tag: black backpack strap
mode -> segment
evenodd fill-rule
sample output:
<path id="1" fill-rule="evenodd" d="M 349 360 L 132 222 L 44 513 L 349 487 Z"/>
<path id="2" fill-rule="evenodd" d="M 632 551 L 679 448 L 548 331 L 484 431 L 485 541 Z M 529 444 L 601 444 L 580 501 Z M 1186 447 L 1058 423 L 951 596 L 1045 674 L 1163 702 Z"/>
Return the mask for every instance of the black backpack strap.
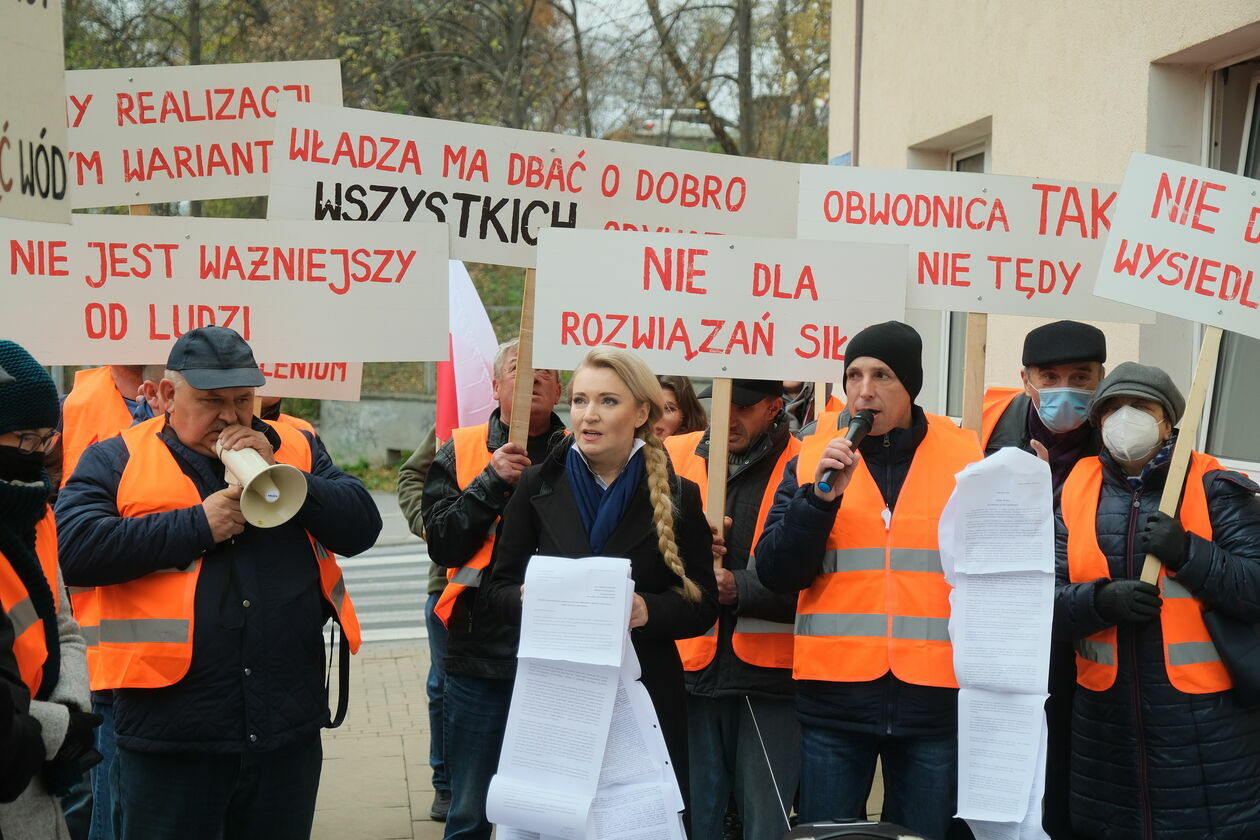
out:
<path id="1" fill-rule="evenodd" d="M 349 645 L 339 624 L 334 621 L 330 630 L 330 647 L 335 645 L 338 650 L 338 692 L 336 713 L 329 711 L 324 728 L 333 729 L 337 728 L 344 722 L 348 709 L 351 654 Z M 332 659 L 330 655 L 325 687 L 326 701 L 331 699 L 331 683 Z M 334 634 L 337 635 L 334 643 Z"/>

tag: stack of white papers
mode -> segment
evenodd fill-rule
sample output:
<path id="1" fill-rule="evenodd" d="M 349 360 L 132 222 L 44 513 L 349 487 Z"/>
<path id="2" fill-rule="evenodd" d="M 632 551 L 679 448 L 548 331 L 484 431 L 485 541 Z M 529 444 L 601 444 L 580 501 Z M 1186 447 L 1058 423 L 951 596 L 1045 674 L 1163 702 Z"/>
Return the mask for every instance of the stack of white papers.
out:
<path id="1" fill-rule="evenodd" d="M 958 816 L 967 820 L 978 840 L 1046 840 L 1041 825 L 1047 738 L 1045 717 L 1054 585 L 1053 494 L 1048 464 L 1015 448 L 1005 448 L 983 461 L 970 465 L 957 476 L 957 486 L 941 517 L 939 535 L 942 564 L 952 587 L 950 629 L 959 694 L 959 757 Z"/>
<path id="2" fill-rule="evenodd" d="M 652 703 L 639 678 L 641 673 L 627 630 L 633 593 L 628 559 L 620 558 L 577 559 L 533 557 L 527 569 L 518 669 L 498 772 L 492 781 L 487 802 L 487 817 L 495 823 L 498 840 L 684 840 L 680 814 L 684 804 Z"/>

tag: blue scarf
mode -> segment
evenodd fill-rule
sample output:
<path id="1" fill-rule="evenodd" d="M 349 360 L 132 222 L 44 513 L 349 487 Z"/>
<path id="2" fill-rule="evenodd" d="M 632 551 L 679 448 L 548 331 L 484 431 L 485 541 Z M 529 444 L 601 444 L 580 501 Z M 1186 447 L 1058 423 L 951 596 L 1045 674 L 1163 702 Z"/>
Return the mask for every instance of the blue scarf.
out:
<path id="1" fill-rule="evenodd" d="M 636 451 L 618 476 L 606 490 L 600 486 L 575 444 L 567 451 L 566 472 L 591 549 L 596 555 L 602 552 L 609 538 L 623 517 L 645 472 L 645 465 L 642 450 Z"/>

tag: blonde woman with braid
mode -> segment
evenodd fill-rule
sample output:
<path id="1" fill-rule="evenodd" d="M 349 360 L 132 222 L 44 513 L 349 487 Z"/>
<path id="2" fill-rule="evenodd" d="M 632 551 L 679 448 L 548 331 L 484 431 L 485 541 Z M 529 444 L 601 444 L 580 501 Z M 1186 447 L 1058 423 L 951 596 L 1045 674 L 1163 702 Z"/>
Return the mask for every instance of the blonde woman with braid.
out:
<path id="1" fill-rule="evenodd" d="M 665 450 L 653 430 L 662 413 L 662 390 L 644 361 L 623 350 L 597 347 L 588 353 L 573 375 L 570 387 L 571 437 L 541 464 L 526 469 L 504 512 L 490 581 L 482 590 L 503 620 L 518 625 L 521 619 L 521 589 L 528 560 L 536 554 L 573 557 L 612 556 L 630 558 L 635 591 L 629 628 L 642 669 L 642 681 L 651 695 L 685 800 L 688 793 L 686 697 L 681 664 L 675 641 L 704 633 L 715 621 L 719 611 L 713 568 L 711 532 L 702 512 L 700 492 L 694 483 L 673 475 Z"/>

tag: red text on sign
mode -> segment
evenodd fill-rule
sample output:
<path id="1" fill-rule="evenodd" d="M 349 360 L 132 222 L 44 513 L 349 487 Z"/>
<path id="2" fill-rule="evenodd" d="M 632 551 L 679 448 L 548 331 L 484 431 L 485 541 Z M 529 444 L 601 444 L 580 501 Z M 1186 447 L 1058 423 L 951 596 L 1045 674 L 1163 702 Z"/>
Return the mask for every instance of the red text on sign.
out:
<path id="1" fill-rule="evenodd" d="M 803 266 L 790 290 L 784 287 L 782 281 L 782 268 L 780 264 L 769 265 L 755 262 L 753 276 L 753 297 L 760 297 L 769 295 L 775 298 L 797 300 L 806 294 L 814 301 L 819 300 L 812 268 L 808 265 Z"/>
<path id="2" fill-rule="evenodd" d="M 747 183 L 742 177 L 733 177 L 726 183 L 718 176 L 707 175 L 702 178 L 689 173 L 680 174 L 668 171 L 657 174 L 645 169 L 639 169 L 637 173 L 635 199 L 639 201 L 653 200 L 662 205 L 676 204 L 688 208 L 708 208 L 736 212 L 742 207 L 747 197 Z"/>
<path id="3" fill-rule="evenodd" d="M 1208 190 L 1223 192 L 1227 189 L 1224 185 L 1185 176 L 1178 177 L 1175 189 L 1167 173 L 1161 173 L 1156 189 L 1155 197 L 1149 218 L 1156 219 L 1167 209 L 1167 221 L 1184 226 L 1189 222 L 1191 228 L 1208 233 L 1215 233 L 1215 228 L 1201 221 L 1202 216 L 1219 213 L 1219 207 L 1207 203 Z"/>
<path id="4" fill-rule="evenodd" d="M 1043 259 L 1023 258 L 991 255 L 986 258 L 993 264 L 994 270 L 995 289 L 1002 290 L 1004 281 L 1011 281 L 1011 288 L 1031 299 L 1038 294 L 1044 295 L 1058 292 L 1065 296 L 1069 294 L 1081 269 L 1080 263 L 1068 263 Z"/>
<path id="5" fill-rule="evenodd" d="M 1088 213 L 1085 208 L 1080 191 L 1077 187 L 1042 183 L 1034 183 L 1031 187 L 1041 193 L 1040 212 L 1038 235 L 1049 234 L 1051 218 L 1055 220 L 1053 236 L 1063 236 L 1065 228 L 1070 228 L 1083 239 L 1097 239 L 1101 231 L 1110 230 L 1110 220 L 1108 214 L 1117 194 L 1114 190 L 1103 191 L 1096 188 L 1090 188 Z"/>
<path id="6" fill-rule="evenodd" d="M 148 304 L 149 340 L 162 341 L 177 338 L 192 329 L 215 325 L 235 329 L 247 342 L 252 337 L 250 307 L 225 305 L 215 306 L 193 304 L 162 306 Z"/>
<path id="7" fill-rule="evenodd" d="M 1260 288 L 1253 295 L 1254 270 L 1214 260 L 1128 240 L 1123 238 L 1118 249 L 1113 269 L 1115 273 L 1146 280 L 1154 272 L 1154 279 L 1166 286 L 1180 286 L 1183 290 L 1207 297 L 1214 297 L 1225 302 L 1233 302 L 1250 309 L 1260 308 Z"/>
<path id="8" fill-rule="evenodd" d="M 25 245 L 19 240 L 10 240 L 10 274 L 14 276 L 23 275 L 38 277 L 67 277 L 69 273 L 65 266 L 69 258 L 64 253 L 66 241 L 26 240 Z"/>
<path id="9" fill-rule="evenodd" d="M 692 294 L 707 294 L 707 290 L 696 283 L 698 279 L 705 276 L 705 270 L 696 265 L 696 258 L 709 255 L 708 249 L 690 248 L 664 248 L 660 254 L 655 247 L 645 247 L 644 252 L 643 287 L 645 291 L 650 290 L 654 274 L 664 291 L 677 291 Z"/>
<path id="10" fill-rule="evenodd" d="M 126 335 L 128 326 L 127 311 L 123 305 L 116 303 L 105 304 L 97 302 L 87 304 L 85 308 L 85 331 L 88 338 L 95 340 L 105 339 L 113 341 L 122 340 Z"/>
<path id="11" fill-rule="evenodd" d="M 173 278 L 173 256 L 179 246 L 173 243 L 121 243 L 87 242 L 88 247 L 97 251 L 99 269 L 96 275 L 86 274 L 84 280 L 91 288 L 100 288 L 110 279 L 134 277 L 143 279 L 152 275 L 155 259 L 161 260 L 164 279 Z"/>
<path id="12" fill-rule="evenodd" d="M 931 252 L 920 252 L 918 256 L 918 267 L 917 278 L 919 285 L 930 284 L 934 286 L 951 286 L 967 287 L 972 284 L 969 279 L 964 279 L 962 275 L 969 273 L 970 269 L 966 262 L 972 255 L 968 253 Z"/>

